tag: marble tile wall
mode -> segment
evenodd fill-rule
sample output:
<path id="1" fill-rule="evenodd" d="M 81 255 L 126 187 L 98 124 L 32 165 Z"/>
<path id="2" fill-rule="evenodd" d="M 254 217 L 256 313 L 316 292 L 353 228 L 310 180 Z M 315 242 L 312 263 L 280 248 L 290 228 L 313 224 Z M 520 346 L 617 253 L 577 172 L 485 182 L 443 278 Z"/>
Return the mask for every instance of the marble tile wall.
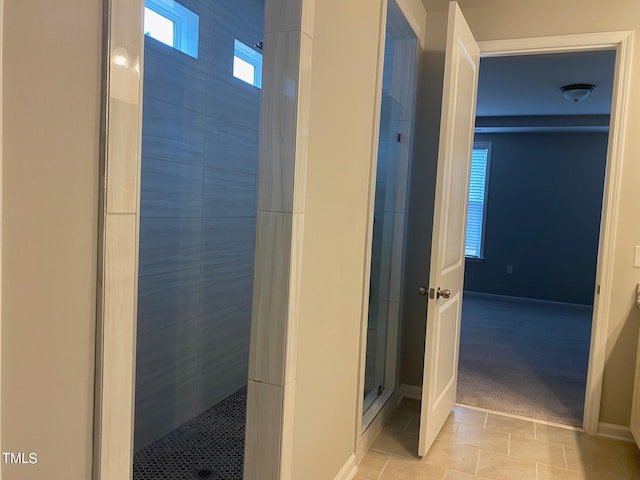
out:
<path id="1" fill-rule="evenodd" d="M 297 366 L 298 321 L 300 316 L 302 253 L 306 196 L 307 163 L 312 62 L 314 0 L 266 0 L 262 103 L 257 206 L 256 254 L 250 351 L 244 474 L 245 480 L 289 480 L 293 479 L 294 418 Z"/>
<path id="2" fill-rule="evenodd" d="M 234 38 L 252 46 L 263 39 L 264 0 L 181 0 L 182 4 L 200 16 L 199 58 L 195 59 L 145 36 L 140 216 L 135 428 L 135 450 L 139 449 L 247 384 L 248 357 L 255 239 L 258 132 L 261 90 L 232 77 Z"/>

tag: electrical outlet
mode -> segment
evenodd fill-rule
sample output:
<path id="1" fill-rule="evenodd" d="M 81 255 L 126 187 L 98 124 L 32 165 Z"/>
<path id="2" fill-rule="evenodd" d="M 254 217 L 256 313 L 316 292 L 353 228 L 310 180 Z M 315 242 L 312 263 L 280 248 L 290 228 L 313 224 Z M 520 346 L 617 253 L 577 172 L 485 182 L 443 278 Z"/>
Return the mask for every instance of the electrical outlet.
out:
<path id="1" fill-rule="evenodd" d="M 506 268 L 506 274 L 512 274 L 513 272 L 513 266 L 511 265 L 507 265 Z"/>

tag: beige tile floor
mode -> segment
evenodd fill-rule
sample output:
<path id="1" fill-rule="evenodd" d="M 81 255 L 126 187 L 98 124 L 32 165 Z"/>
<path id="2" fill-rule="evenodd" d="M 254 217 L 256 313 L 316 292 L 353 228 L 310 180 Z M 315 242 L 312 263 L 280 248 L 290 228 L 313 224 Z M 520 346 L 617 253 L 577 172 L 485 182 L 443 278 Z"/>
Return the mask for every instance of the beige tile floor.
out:
<path id="1" fill-rule="evenodd" d="M 544 424 L 456 406 L 428 454 L 422 459 L 417 456 L 419 413 L 419 402 L 405 399 L 376 440 L 360 464 L 355 480 L 469 480 L 473 479 L 518 480 L 640 480 L 640 452 L 634 443 L 589 436 L 582 432 Z"/>

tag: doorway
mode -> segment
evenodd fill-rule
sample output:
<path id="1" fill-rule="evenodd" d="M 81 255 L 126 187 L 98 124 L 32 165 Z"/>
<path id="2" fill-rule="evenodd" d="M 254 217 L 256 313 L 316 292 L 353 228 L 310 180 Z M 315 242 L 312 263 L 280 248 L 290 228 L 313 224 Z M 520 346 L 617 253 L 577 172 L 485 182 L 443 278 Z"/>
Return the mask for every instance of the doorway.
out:
<path id="1" fill-rule="evenodd" d="M 466 258 L 457 401 L 462 404 L 574 426 L 582 426 L 598 248 L 615 58 L 615 50 L 486 58 L 480 64 L 475 142 L 472 157 L 470 191 L 467 219 Z M 580 83 L 593 86 L 579 102 L 562 97 L 561 86 Z"/>
<path id="2" fill-rule="evenodd" d="M 438 157 L 438 174 L 434 188 L 436 205 L 431 234 L 431 249 L 429 289 L 425 291 L 423 278 L 414 283 L 413 295 L 429 293 L 422 391 L 422 403 L 418 452 L 421 456 L 426 453 L 455 403 L 455 387 L 457 383 L 460 312 L 453 312 L 446 318 L 442 317 L 462 294 L 462 276 L 454 281 L 443 277 L 464 261 L 464 229 L 447 238 L 452 229 L 446 225 L 451 190 L 444 184 L 442 175 L 458 160 L 456 172 L 467 171 L 461 160 L 471 157 L 473 138 L 464 136 L 466 129 L 461 123 L 458 128 L 461 142 L 450 142 L 457 132 L 455 122 L 457 117 L 444 108 L 455 106 L 458 94 L 465 103 L 471 91 L 476 92 L 475 81 L 458 90 L 457 77 L 451 75 L 453 62 L 459 58 L 451 47 L 456 44 L 454 30 L 448 37 L 441 119 L 439 135 L 441 139 Z M 586 391 L 583 428 L 590 434 L 597 433 L 599 426 L 599 413 L 606 338 L 606 319 L 612 300 L 613 246 L 623 159 L 621 151 L 624 135 L 625 107 L 628 100 L 625 87 L 629 80 L 630 54 L 630 34 L 626 32 L 605 33 L 481 42 L 477 44 L 478 57 L 524 55 L 612 49 L 616 49 L 616 60 L 610 130 L 608 139 L 606 180 L 596 276 L 600 294 L 595 296 Z M 454 23 L 462 14 L 450 5 L 450 24 Z M 468 195 L 468 185 L 453 201 L 458 205 L 459 197 Z M 445 263 L 441 257 L 449 251 L 445 248 L 453 249 L 451 257 Z M 423 240 L 417 232 L 412 240 L 414 245 Z M 426 153 L 432 147 L 425 143 L 419 147 Z M 451 155 L 455 148 L 465 155 Z M 471 129 L 476 111 L 471 110 Z M 424 303 L 416 301 L 415 306 L 424 308 Z M 466 217 L 466 208 L 459 217 Z M 452 242 L 443 243 L 443 238 Z M 458 257 L 458 248 L 462 257 Z"/>

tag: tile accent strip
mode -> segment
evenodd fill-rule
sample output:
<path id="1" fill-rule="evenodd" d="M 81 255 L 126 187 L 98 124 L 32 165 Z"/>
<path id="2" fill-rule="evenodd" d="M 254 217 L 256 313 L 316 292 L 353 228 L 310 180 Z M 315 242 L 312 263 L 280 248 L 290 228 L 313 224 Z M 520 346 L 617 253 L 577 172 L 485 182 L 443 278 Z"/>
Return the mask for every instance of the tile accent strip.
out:
<path id="1" fill-rule="evenodd" d="M 136 300 L 137 282 L 141 131 L 142 123 L 142 59 L 143 51 L 142 22 L 143 0 L 112 0 L 105 2 L 103 71 L 105 76 L 102 104 L 103 128 L 100 180 L 101 184 L 99 222 L 98 277 L 96 337 L 95 428 L 93 471 L 93 480 L 117 480 L 131 478 L 133 440 L 131 432 L 133 423 L 133 382 L 126 382 L 122 375 L 129 374 L 133 377 L 135 358 Z"/>
<path id="2" fill-rule="evenodd" d="M 297 326 L 298 321 L 306 175 L 308 125 L 310 98 L 313 0 L 267 0 L 265 6 L 264 65 L 258 176 L 256 246 L 247 406 L 248 414 L 244 480 L 291 480 L 291 454 L 293 447 L 293 408 L 295 395 Z"/>
<path id="3" fill-rule="evenodd" d="M 123 480 L 131 478 L 132 467 L 133 389 L 133 381 L 126 382 L 126 376 L 133 380 L 135 356 L 140 172 L 143 47 L 143 0 L 111 0 L 105 3 L 104 18 L 103 98 L 102 102 L 103 120 L 102 154 L 100 172 L 101 185 L 99 222 L 100 234 L 98 277 L 98 315 L 96 337 L 95 436 L 93 480 Z"/>

